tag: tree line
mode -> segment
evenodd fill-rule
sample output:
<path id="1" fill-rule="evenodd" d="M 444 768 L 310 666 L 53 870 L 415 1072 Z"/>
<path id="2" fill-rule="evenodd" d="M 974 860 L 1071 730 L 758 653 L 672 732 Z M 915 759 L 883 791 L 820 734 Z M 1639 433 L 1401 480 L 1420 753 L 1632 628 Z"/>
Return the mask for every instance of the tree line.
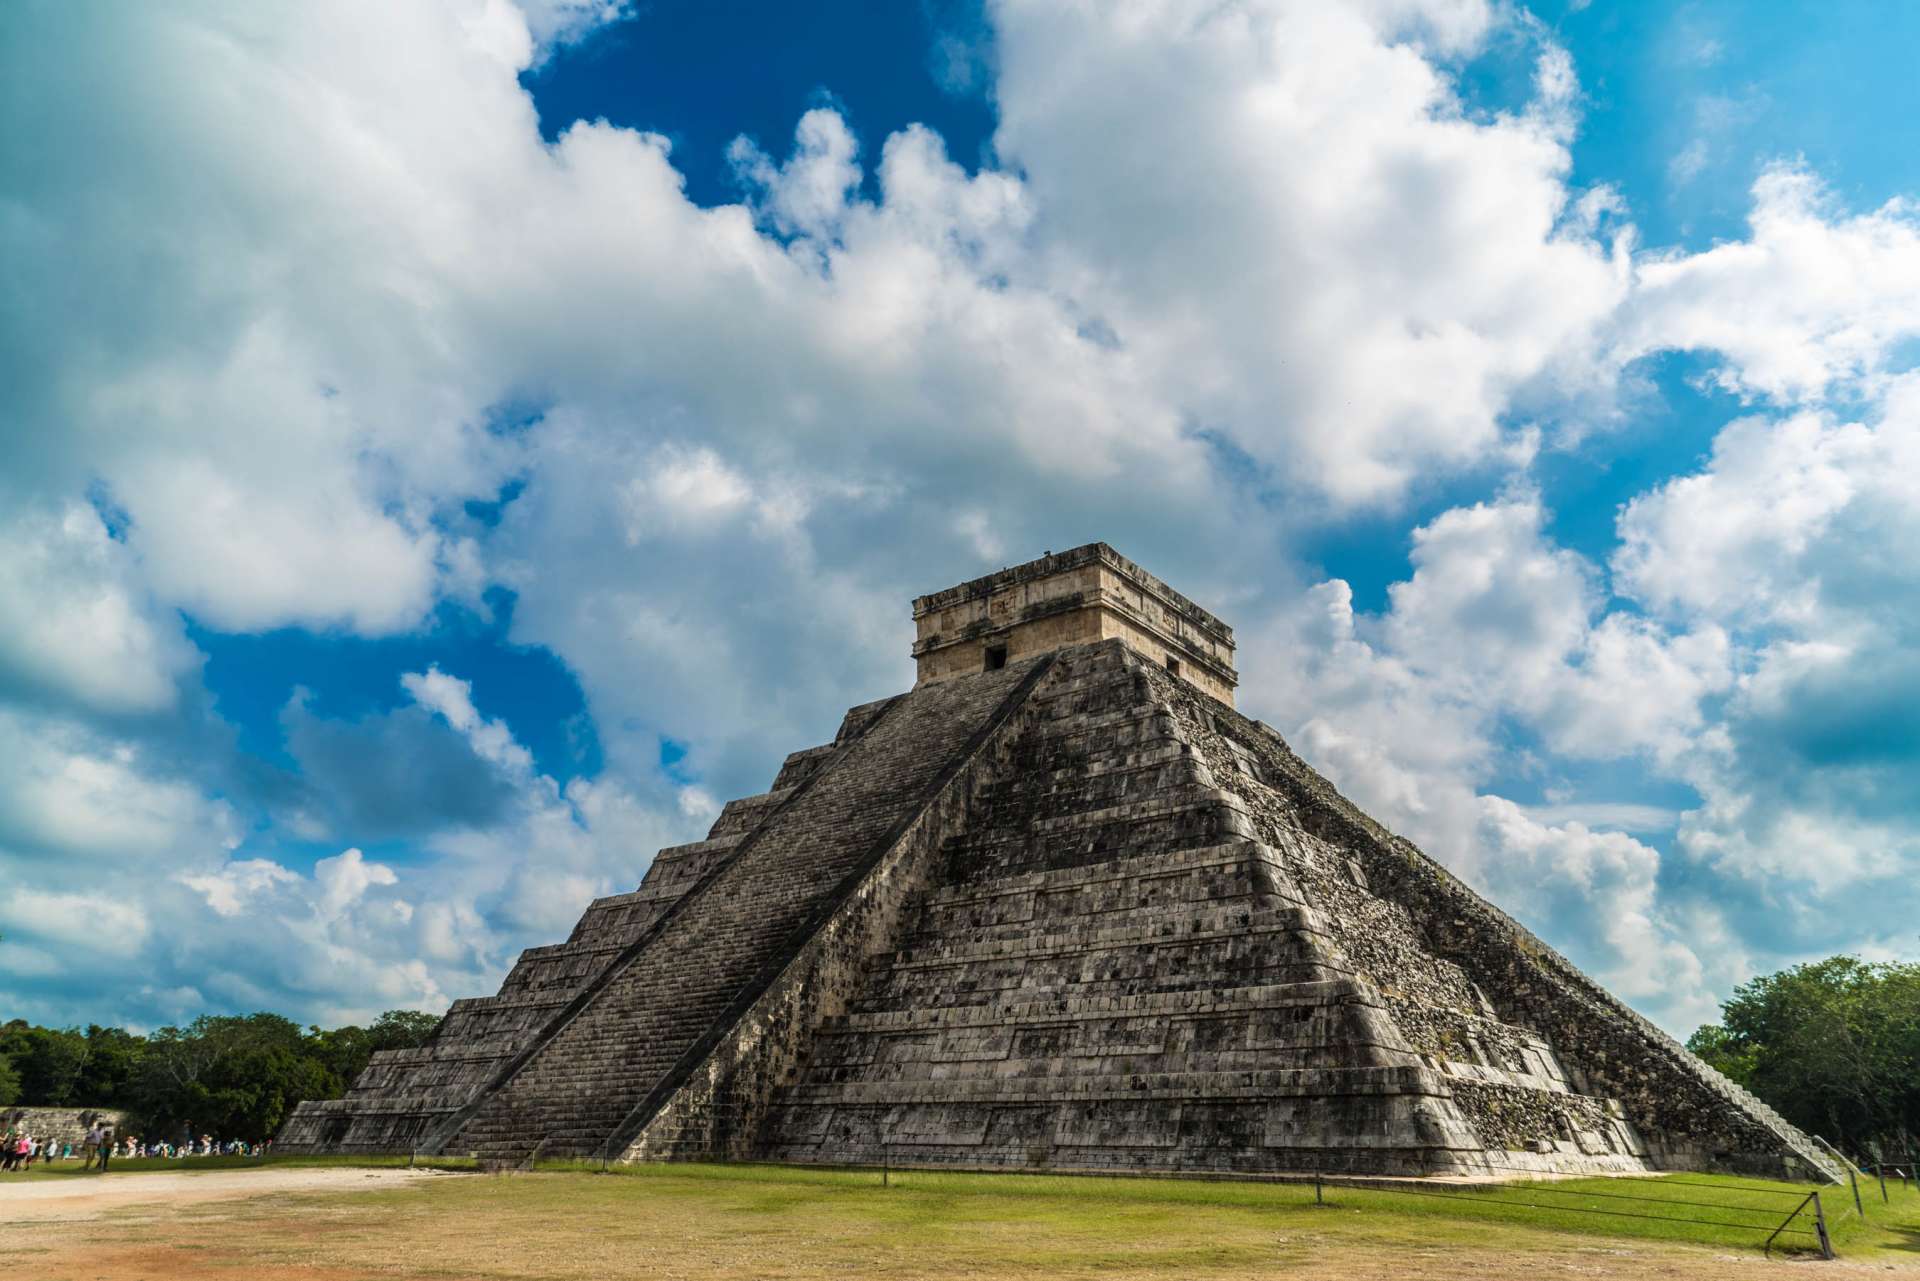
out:
<path id="1" fill-rule="evenodd" d="M 1906 1161 L 1908 1152 L 1920 1151 L 1920 963 L 1869 963 L 1851 956 L 1838 956 L 1764 976 L 1738 987 L 1722 1008 L 1721 1022 L 1700 1027 L 1687 1042 L 1689 1048 L 1803 1130 L 1817 1134 L 1859 1158 Z"/>
<path id="2" fill-rule="evenodd" d="M 200 1017 L 185 1027 L 165 1027 L 144 1036 L 118 1027 L 46 1028 L 17 1019 L 0 1026 L 0 1106 L 114 1107 L 128 1111 L 134 1134 L 155 1139 L 207 1134 L 222 1140 L 262 1141 L 271 1138 L 301 1100 L 340 1098 L 375 1051 L 421 1045 L 439 1023 L 439 1016 L 393 1009 L 366 1026 L 306 1027 L 273 1013 Z"/>

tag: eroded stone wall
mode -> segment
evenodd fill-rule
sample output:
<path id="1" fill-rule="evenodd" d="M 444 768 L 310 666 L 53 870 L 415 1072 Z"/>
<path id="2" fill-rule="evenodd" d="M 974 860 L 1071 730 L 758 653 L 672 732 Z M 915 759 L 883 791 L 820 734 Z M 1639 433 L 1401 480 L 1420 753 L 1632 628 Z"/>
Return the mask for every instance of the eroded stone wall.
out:
<path id="1" fill-rule="evenodd" d="M 0 1111 L 0 1130 L 19 1129 L 42 1140 L 74 1145 L 76 1153 L 95 1120 L 112 1128 L 117 1138 L 127 1137 L 126 1113 L 117 1109 L 74 1107 L 2 1107 Z"/>

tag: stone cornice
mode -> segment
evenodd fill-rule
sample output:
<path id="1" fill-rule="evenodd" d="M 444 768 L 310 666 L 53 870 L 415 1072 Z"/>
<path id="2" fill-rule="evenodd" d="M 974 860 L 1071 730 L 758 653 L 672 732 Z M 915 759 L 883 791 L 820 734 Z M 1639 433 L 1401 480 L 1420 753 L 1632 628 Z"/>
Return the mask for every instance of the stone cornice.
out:
<path id="1" fill-rule="evenodd" d="M 1105 542 L 1096 542 L 1004 569 L 913 600 L 913 617 L 917 620 L 925 615 L 986 598 L 1020 584 L 1056 576 L 1095 562 L 1102 563 L 1142 589 L 1204 634 L 1231 646 L 1232 628 L 1154 575 L 1122 555 Z"/>

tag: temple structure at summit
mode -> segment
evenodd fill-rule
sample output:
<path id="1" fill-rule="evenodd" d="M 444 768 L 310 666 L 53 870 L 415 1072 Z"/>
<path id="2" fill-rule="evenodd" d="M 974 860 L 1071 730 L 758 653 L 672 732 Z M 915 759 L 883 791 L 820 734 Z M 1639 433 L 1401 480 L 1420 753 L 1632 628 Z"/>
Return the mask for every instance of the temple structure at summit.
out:
<path id="1" fill-rule="evenodd" d="M 636 891 L 594 901 L 566 941 L 524 952 L 496 995 L 457 1001 L 425 1047 L 379 1053 L 344 1099 L 303 1104 L 281 1134 L 281 1151 L 474 1153 L 493 1166 L 561 1156 L 630 1160 L 746 1158 L 981 1168 L 1266 1173 L 1316 1170 L 1411 1174 L 1703 1169 L 1806 1178 L 1832 1169 L 1816 1144 L 1634 1012 L 1420 851 L 1358 811 L 1262 723 L 1238 714 L 1232 629 L 1106 545 L 1093 543 L 916 599 L 915 688 L 848 711 L 832 741 L 789 754 L 767 793 L 730 802 L 703 841 L 659 851 Z"/>

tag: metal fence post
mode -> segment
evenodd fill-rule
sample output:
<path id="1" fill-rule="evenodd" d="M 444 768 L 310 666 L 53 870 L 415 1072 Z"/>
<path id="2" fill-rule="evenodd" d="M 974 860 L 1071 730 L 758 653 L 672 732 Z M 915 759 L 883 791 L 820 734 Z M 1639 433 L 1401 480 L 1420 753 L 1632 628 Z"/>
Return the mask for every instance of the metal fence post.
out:
<path id="1" fill-rule="evenodd" d="M 1790 1230 L 1790 1226 L 1815 1198 L 1816 1193 L 1810 1193 L 1797 1204 L 1793 1210 L 1768 1236 L 1763 1244 L 1763 1254 L 1769 1257 L 1773 1243 L 1778 1239 L 1783 1232 Z"/>
<path id="2" fill-rule="evenodd" d="M 1883 1204 L 1889 1201 L 1884 1173 L 1885 1167 L 1884 1163 L 1876 1164 L 1876 1172 L 1883 1198 Z"/>
<path id="3" fill-rule="evenodd" d="M 1321 1174 L 1317 1169 L 1314 1176 L 1315 1200 L 1316 1205 L 1324 1205 Z"/>
<path id="4" fill-rule="evenodd" d="M 1848 1162 L 1848 1176 L 1856 1206 L 1857 1211 L 1864 1219 L 1864 1209 L 1859 1191 L 1856 1173 L 1853 1164 Z"/>
<path id="5" fill-rule="evenodd" d="M 1827 1260 L 1833 1260 L 1835 1256 L 1830 1240 L 1820 1198 L 1818 1192 L 1814 1192 L 1812 1196 L 1815 1210 L 1815 1222 L 1817 1238 L 1821 1249 L 1822 1257 Z"/>

